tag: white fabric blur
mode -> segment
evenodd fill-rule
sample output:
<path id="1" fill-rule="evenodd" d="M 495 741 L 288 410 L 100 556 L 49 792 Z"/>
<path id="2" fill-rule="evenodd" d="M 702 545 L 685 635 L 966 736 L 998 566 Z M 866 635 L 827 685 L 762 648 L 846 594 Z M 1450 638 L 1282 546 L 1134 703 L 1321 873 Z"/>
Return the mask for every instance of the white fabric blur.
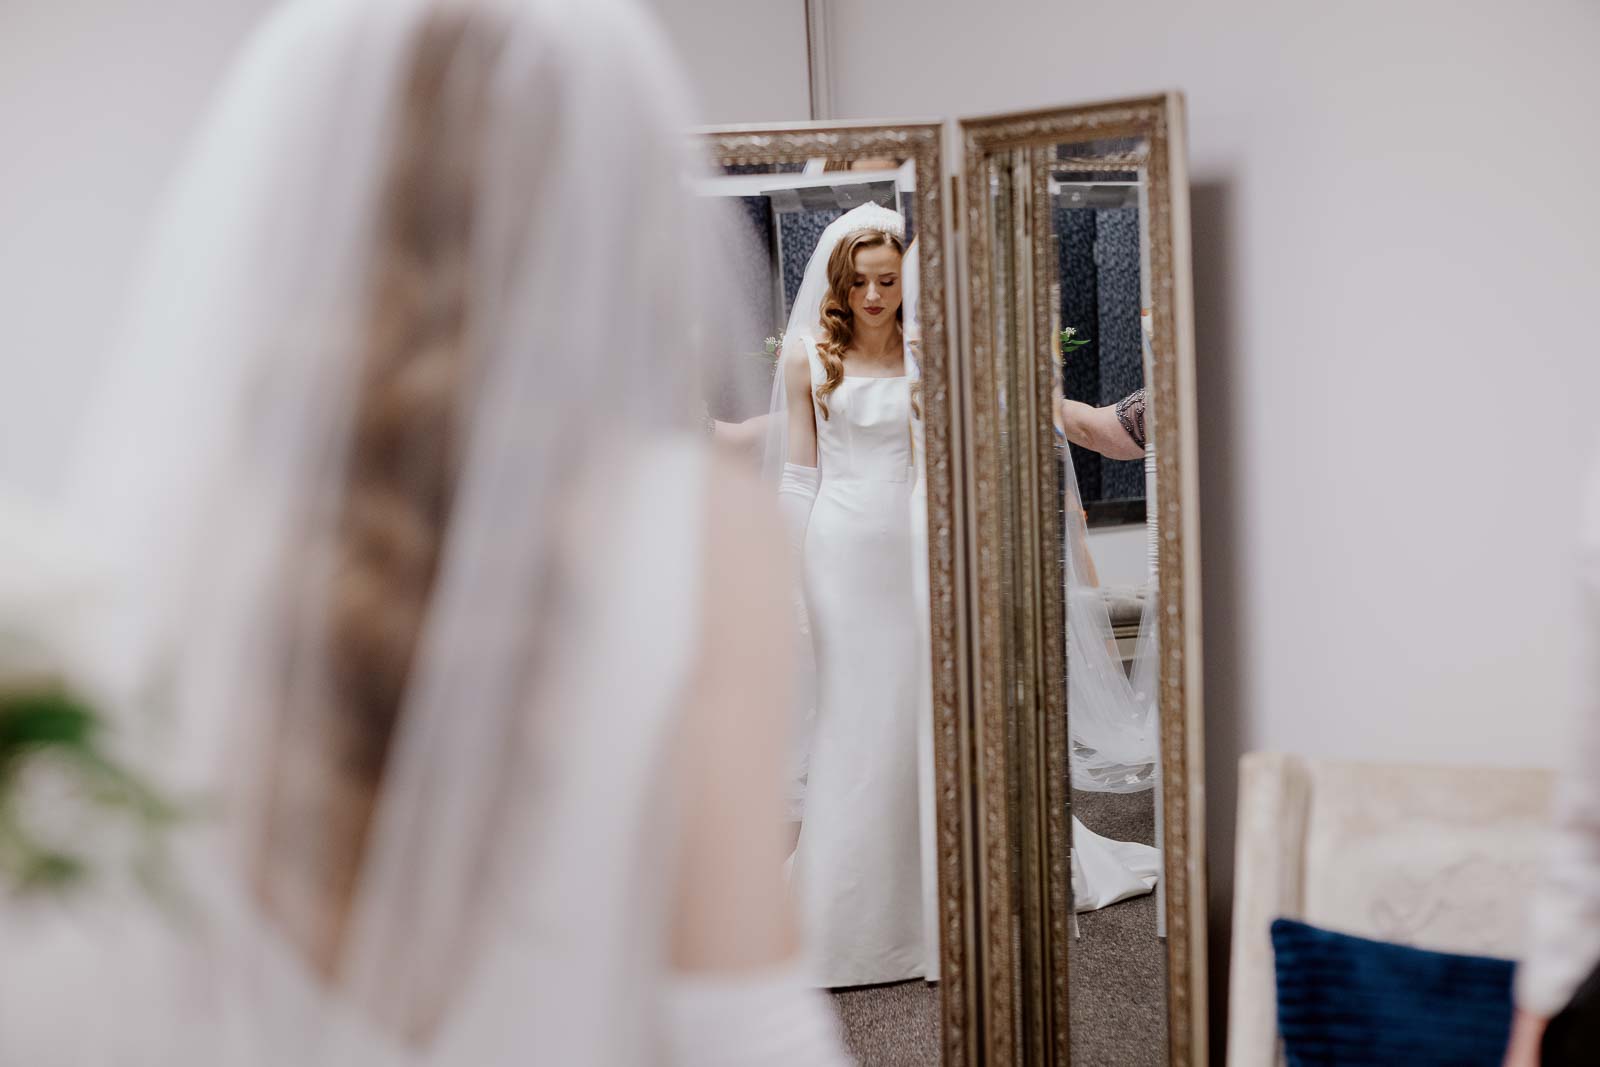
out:
<path id="1" fill-rule="evenodd" d="M 1550 1017 L 1565 1006 L 1587 975 L 1600 965 L 1600 465 L 1590 475 L 1583 504 L 1578 590 L 1581 601 L 1582 637 L 1579 644 L 1581 679 L 1577 704 L 1572 710 L 1569 755 L 1557 786 L 1545 868 L 1529 913 L 1529 949 L 1516 974 L 1516 999 L 1521 1008 Z"/>
<path id="2" fill-rule="evenodd" d="M 842 1063 L 832 1010 L 796 965 L 745 975 L 676 975 L 666 963 L 667 903 L 660 872 L 672 870 L 676 833 L 668 763 L 678 703 L 694 653 L 704 502 L 704 458 L 697 447 L 659 443 L 652 459 L 606 479 L 605 502 L 577 527 L 585 552 L 565 563 L 574 606 L 541 701 L 563 713 L 539 718 L 526 743 L 537 778 L 518 778 L 508 802 L 526 815 L 501 843 L 505 886 L 483 915 L 491 943 L 451 995 L 450 1011 L 427 1045 L 412 1048 L 324 992 L 295 950 L 252 914 L 252 903 L 210 850 L 186 849 L 177 871 L 187 900 L 179 911 L 164 913 L 128 886 L 85 900 L 12 907 L 0 929 L 0 1062 L 65 1067 L 243 1064 L 284 1067 L 308 1062 L 394 1066 L 544 1062 L 598 1065 L 752 1063 L 805 1066 Z M 226 940 L 181 937 L 191 918 L 211 924 Z M 629 650 L 627 671 L 614 670 L 617 649 Z M 647 528 L 651 547 L 641 551 L 636 532 Z"/>
<path id="3" fill-rule="evenodd" d="M 783 974 L 687 978 L 672 973 L 668 948 L 679 835 L 666 756 L 698 646 L 707 461 L 692 436 L 701 401 L 696 359 L 727 340 L 714 321 L 725 242 L 680 184 L 704 162 L 690 156 L 688 91 L 649 15 L 619 0 L 297 0 L 275 11 L 244 49 L 181 172 L 90 425 L 64 522 L 83 535 L 116 585 L 110 604 L 71 639 L 77 675 L 167 790 L 205 803 L 176 836 L 169 874 L 181 892 L 168 913 L 116 882 L 87 897 L 0 908 L 0 1063 L 47 1067 L 350 1067 L 707 1064 L 729 1059 L 718 1017 L 768 1035 L 739 1061 L 796 1067 L 842 1060 L 824 999 Z M 329 622 L 351 571 L 344 538 L 357 447 L 373 433 L 362 388 L 407 401 L 401 425 L 446 421 L 449 444 L 409 458 L 454 472 L 418 536 L 437 537 L 437 557 L 374 783 L 339 774 L 332 741 L 361 728 L 338 698 Z M 324 869 L 352 864 L 349 916 L 321 969 L 287 918 L 318 909 Z M 342 799 L 359 788 L 373 806 L 359 857 L 336 854 Z M 434 410 L 442 349 L 451 387 Z M 405 357 L 396 365 L 367 359 L 378 347 Z"/>

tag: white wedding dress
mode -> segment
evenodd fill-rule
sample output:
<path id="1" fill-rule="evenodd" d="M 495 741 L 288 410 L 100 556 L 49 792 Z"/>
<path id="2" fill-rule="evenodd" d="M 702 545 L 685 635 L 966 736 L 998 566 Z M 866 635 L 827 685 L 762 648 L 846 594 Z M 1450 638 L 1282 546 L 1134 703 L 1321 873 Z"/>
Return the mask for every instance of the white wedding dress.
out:
<path id="1" fill-rule="evenodd" d="M 919 715 L 928 665 L 915 626 L 918 598 L 913 575 L 912 495 L 914 482 L 909 379 L 849 376 L 825 399 L 831 417 L 816 416 L 820 483 L 806 529 L 803 552 L 803 585 L 815 652 L 817 696 L 803 820 L 792 873 L 818 984 L 836 988 L 929 976 L 923 919 L 924 895 L 919 803 Z M 804 338 L 813 387 L 825 380 L 812 338 Z"/>

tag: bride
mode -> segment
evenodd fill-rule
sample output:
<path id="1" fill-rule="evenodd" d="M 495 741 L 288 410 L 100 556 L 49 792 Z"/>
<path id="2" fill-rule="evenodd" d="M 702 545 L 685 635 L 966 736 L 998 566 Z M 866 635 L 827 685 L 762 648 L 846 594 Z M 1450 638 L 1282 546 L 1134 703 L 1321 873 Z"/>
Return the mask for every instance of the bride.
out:
<path id="1" fill-rule="evenodd" d="M 891 210 L 867 203 L 829 225 L 811 258 L 785 334 L 774 408 L 776 430 L 768 456 L 782 456 L 780 491 L 791 547 L 803 579 L 803 612 L 815 659 L 815 709 L 810 735 L 802 822 L 791 871 L 820 984 L 835 988 L 935 976 L 924 932 L 924 858 L 922 854 L 919 732 L 925 707 L 926 642 L 918 639 L 915 538 L 924 534 L 913 526 L 912 398 L 904 326 L 905 219 Z"/>
<path id="2" fill-rule="evenodd" d="M 768 687 L 787 667 L 785 582 L 764 555 L 782 531 L 764 488 L 720 467 L 694 435 L 695 361 L 676 339 L 704 335 L 717 298 L 711 236 L 682 194 L 688 104 L 662 41 L 637 9 L 607 0 L 298 0 L 267 21 L 233 73 L 182 176 L 91 431 L 69 521 L 101 549 L 116 592 L 67 644 L 65 673 L 94 696 L 169 790 L 198 804 L 171 842 L 169 912 L 114 876 L 82 898 L 0 902 L 0 1062 L 21 1064 L 416 1065 L 840 1064 L 844 1059 L 825 1000 L 804 985 L 783 878 L 782 718 Z"/>

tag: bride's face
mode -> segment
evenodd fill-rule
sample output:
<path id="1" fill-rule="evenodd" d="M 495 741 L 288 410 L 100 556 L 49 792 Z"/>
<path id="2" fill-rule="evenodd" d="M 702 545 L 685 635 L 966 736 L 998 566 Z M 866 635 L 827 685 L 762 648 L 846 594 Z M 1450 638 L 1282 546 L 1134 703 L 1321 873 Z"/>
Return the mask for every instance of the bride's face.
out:
<path id="1" fill-rule="evenodd" d="M 902 300 L 900 277 L 902 255 L 890 245 L 883 244 L 858 251 L 855 260 L 855 273 L 851 285 L 849 302 L 852 313 L 858 324 L 877 325 L 894 321 Z"/>

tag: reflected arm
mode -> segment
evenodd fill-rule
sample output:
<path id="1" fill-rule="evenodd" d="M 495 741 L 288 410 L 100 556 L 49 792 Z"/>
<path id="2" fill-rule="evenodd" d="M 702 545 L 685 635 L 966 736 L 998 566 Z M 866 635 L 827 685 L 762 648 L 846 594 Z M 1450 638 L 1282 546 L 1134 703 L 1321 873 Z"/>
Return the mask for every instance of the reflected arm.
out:
<path id="1" fill-rule="evenodd" d="M 817 467 L 817 443 L 815 414 L 811 393 L 810 368 L 804 342 L 797 339 L 783 355 L 788 422 L 787 429 L 788 452 L 785 462 L 807 467 Z"/>
<path id="2" fill-rule="evenodd" d="M 752 468 L 759 468 L 770 421 L 774 417 L 770 412 L 738 422 L 713 421 L 713 437 L 717 444 L 727 449 Z"/>
<path id="3" fill-rule="evenodd" d="M 1058 396 L 1056 400 L 1056 423 L 1071 443 L 1116 460 L 1135 460 L 1144 458 L 1145 450 L 1126 430 L 1118 416 L 1117 405 L 1097 407 Z"/>

